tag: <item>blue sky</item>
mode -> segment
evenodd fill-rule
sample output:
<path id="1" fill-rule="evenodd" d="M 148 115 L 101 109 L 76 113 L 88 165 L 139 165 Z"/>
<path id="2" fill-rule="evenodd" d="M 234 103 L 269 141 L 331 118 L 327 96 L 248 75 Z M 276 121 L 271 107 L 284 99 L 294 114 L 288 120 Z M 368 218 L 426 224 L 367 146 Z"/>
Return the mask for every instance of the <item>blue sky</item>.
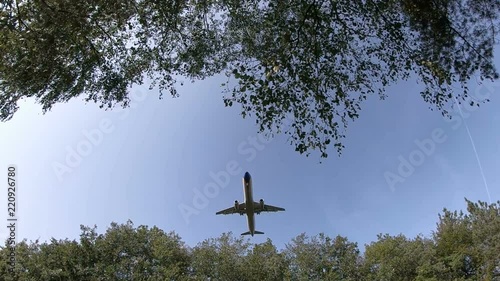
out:
<path id="1" fill-rule="evenodd" d="M 464 196 L 471 200 L 494 201 L 500 199 L 500 162 L 499 100 L 495 94 L 500 91 L 500 83 L 486 83 L 482 86 L 471 83 L 472 92 L 480 96 L 489 95 L 491 102 L 472 112 L 465 109 L 466 120 L 475 143 L 489 189 L 489 198 L 465 125 L 458 121 L 446 122 L 438 111 L 431 111 L 418 93 L 420 88 L 414 81 L 402 82 L 388 89 L 388 98 L 381 102 L 375 95 L 363 104 L 360 118 L 350 124 L 345 142 L 346 148 L 340 158 L 334 151 L 321 163 L 317 153 L 307 157 L 300 155 L 280 136 L 266 143 L 259 139 L 254 119 L 241 119 L 238 108 L 224 108 L 220 86 L 224 80 L 218 77 L 180 87 L 180 98 L 159 100 L 157 92 L 139 86 L 132 89 L 133 109 L 104 111 L 94 104 L 86 104 L 80 99 L 57 105 L 45 115 L 31 100 L 20 102 L 20 109 L 11 121 L 0 124 L 0 160 L 3 171 L 11 162 L 18 166 L 18 239 L 78 238 L 80 225 L 98 225 L 98 233 L 103 233 L 112 221 L 122 223 L 131 218 L 135 225 L 155 225 L 167 231 L 175 230 L 190 247 L 206 238 L 219 236 L 223 232 L 232 231 L 237 235 L 247 230 L 246 219 L 241 216 L 215 216 L 215 212 L 233 205 L 234 200 L 243 201 L 241 178 L 246 170 L 253 176 L 255 200 L 263 198 L 265 203 L 286 208 L 286 212 L 263 214 L 256 217 L 256 229 L 266 233 L 261 236 L 254 236 L 250 241 L 258 243 L 269 237 L 280 248 L 301 232 L 313 235 L 323 232 L 330 236 L 343 235 L 360 245 L 376 240 L 377 233 L 402 234 L 412 237 L 420 233 L 430 235 L 443 208 L 465 209 Z M 210 174 L 227 171 L 227 164 L 240 173 L 229 177 L 226 184 L 201 206 L 193 203 L 196 194 L 215 181 Z M 391 188 L 386 179 L 388 173 L 401 176 L 397 171 L 402 159 L 409 159 L 411 154 L 418 165 Z M 414 142 L 432 138 L 435 129 L 439 134 L 439 140 L 426 156 Z M 181 210 L 187 207 L 202 207 L 187 218 Z M 6 192 L 2 192 L 1 205 L 6 206 Z M 0 216 L 6 223 L 7 215 L 5 210 Z M 3 239 L 8 233 L 2 228 L 0 235 Z M 72 151 L 82 152 L 79 160 Z"/>

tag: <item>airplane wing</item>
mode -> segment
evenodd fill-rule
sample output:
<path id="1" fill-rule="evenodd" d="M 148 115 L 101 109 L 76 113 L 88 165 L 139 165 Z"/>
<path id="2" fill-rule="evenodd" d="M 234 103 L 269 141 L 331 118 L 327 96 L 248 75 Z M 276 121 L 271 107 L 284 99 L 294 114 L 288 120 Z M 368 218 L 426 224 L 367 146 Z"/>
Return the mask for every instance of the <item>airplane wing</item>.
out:
<path id="1" fill-rule="evenodd" d="M 242 215 L 245 214 L 246 210 L 245 202 L 238 205 L 238 210 L 236 210 L 234 206 L 220 211 L 215 213 L 217 214 L 215 215 L 225 214 L 223 215 L 234 214 L 238 214 Z"/>
<path id="2" fill-rule="evenodd" d="M 285 211 L 285 209 L 283 208 L 270 205 L 263 204 L 261 201 L 261 203 L 257 202 L 254 202 L 254 209 L 255 213 L 259 214 L 261 212 L 272 212 Z"/>

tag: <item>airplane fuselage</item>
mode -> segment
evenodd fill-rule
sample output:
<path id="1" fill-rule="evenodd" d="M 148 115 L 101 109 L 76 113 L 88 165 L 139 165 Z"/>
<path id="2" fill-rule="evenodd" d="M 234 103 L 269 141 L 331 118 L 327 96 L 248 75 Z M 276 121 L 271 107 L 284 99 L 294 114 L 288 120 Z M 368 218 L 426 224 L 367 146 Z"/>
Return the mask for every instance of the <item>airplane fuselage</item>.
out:
<path id="1" fill-rule="evenodd" d="M 246 211 L 248 226 L 251 235 L 253 236 L 255 231 L 255 217 L 254 206 L 252 184 L 252 180 L 250 175 L 247 171 L 243 179 L 244 199 L 244 200 L 246 204 Z"/>

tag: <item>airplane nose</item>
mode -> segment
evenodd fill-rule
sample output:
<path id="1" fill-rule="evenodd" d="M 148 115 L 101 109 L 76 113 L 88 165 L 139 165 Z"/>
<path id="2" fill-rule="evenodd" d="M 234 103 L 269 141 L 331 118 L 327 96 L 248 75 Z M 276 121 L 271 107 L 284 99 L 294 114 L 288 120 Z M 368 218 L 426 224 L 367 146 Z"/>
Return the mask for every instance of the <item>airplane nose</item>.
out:
<path id="1" fill-rule="evenodd" d="M 249 181 L 251 177 L 249 173 L 247 171 L 244 176 L 244 180 L 247 181 Z"/>

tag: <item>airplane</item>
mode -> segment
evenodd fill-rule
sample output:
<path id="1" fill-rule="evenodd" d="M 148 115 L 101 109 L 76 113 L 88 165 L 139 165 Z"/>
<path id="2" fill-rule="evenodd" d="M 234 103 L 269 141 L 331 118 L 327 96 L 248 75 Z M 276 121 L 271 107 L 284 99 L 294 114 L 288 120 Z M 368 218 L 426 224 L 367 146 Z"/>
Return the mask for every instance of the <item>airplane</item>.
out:
<path id="1" fill-rule="evenodd" d="M 264 234 L 264 232 L 259 231 L 255 230 L 255 219 L 254 214 L 259 214 L 262 212 L 270 212 L 285 211 L 285 208 L 277 207 L 269 205 L 265 205 L 263 199 L 258 202 L 254 202 L 253 199 L 252 178 L 247 171 L 244 175 L 243 179 L 244 203 L 239 203 L 236 199 L 234 206 L 218 212 L 216 212 L 216 215 L 223 214 L 225 215 L 230 214 L 234 214 L 238 213 L 242 215 L 246 214 L 249 231 L 243 233 L 240 235 L 251 235 L 252 237 L 256 234 Z"/>

